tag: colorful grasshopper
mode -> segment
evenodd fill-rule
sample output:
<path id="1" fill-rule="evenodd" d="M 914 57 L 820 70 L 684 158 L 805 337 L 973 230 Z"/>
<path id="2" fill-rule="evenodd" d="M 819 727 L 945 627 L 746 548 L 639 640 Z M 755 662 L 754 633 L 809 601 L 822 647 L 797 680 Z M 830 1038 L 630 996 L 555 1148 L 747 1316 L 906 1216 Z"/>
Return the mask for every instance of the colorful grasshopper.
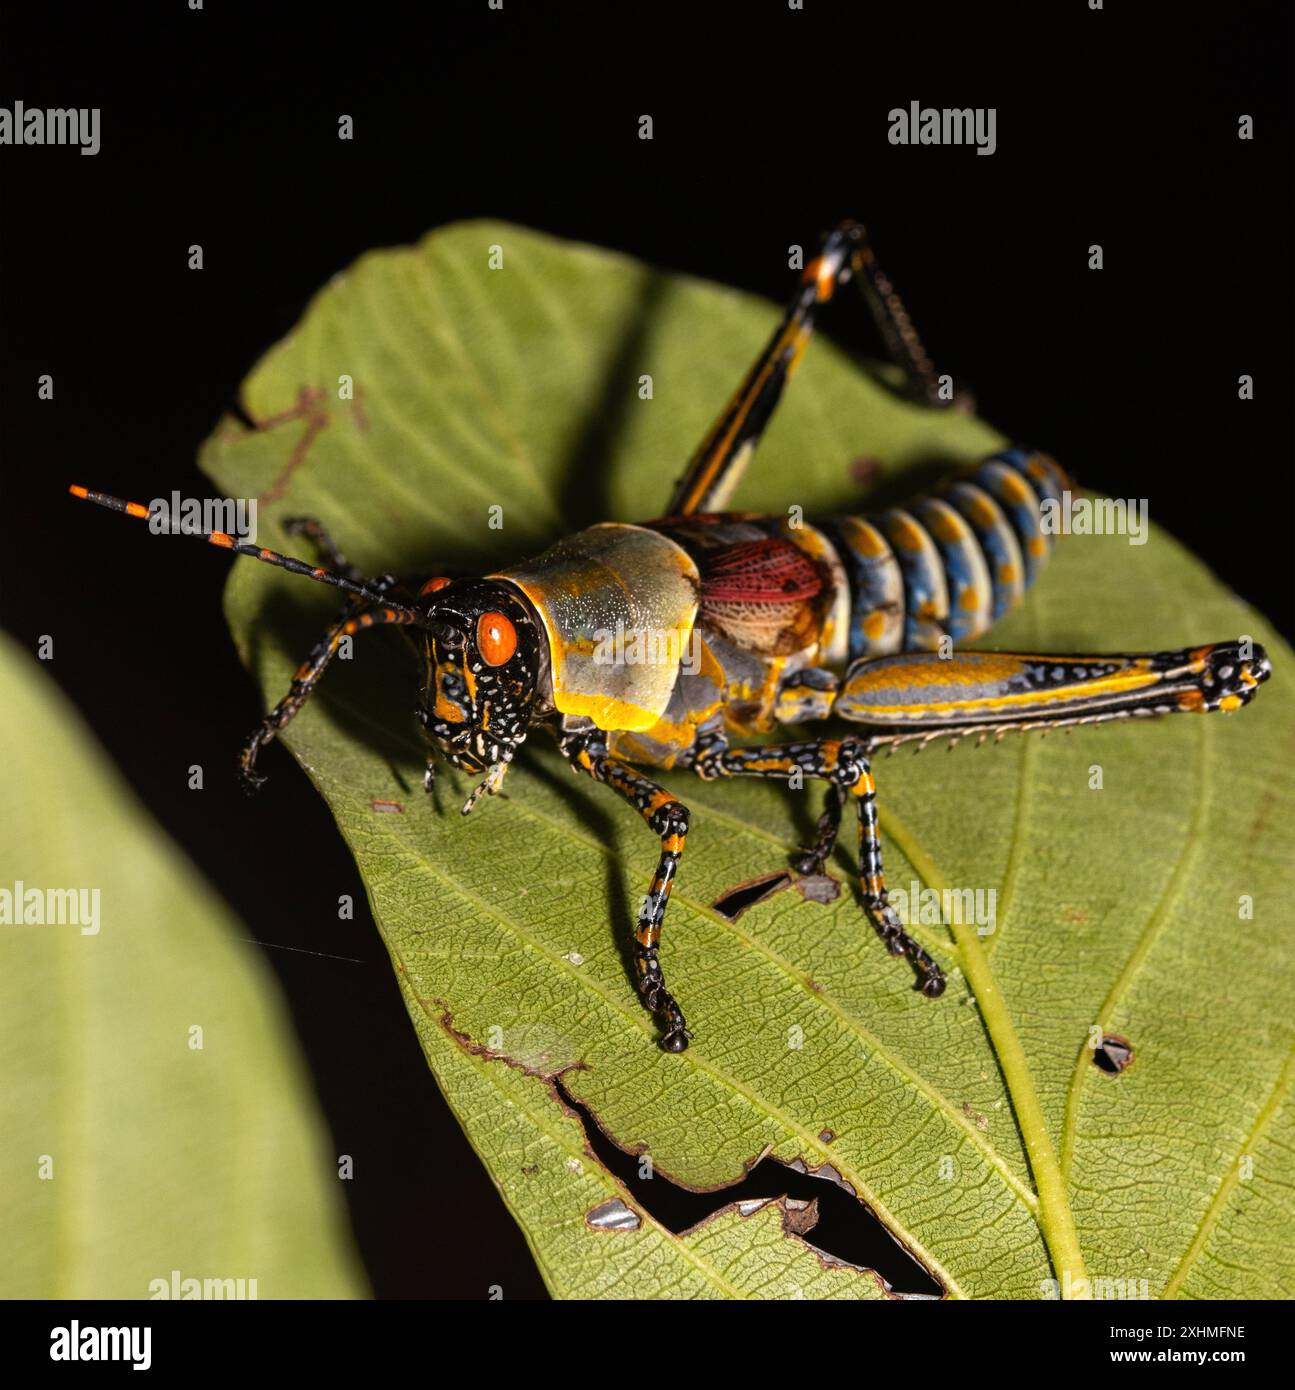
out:
<path id="1" fill-rule="evenodd" d="M 435 752 L 483 779 L 463 809 L 495 789 L 533 727 L 546 727 L 571 765 L 629 801 L 660 839 L 660 858 L 637 921 L 635 957 L 639 993 L 663 1027 L 662 1047 L 681 1053 L 692 1035 L 663 975 L 659 947 L 665 909 L 690 824 L 687 806 L 632 765 L 690 769 L 703 779 L 742 776 L 824 780 L 828 795 L 814 843 L 795 862 L 804 874 L 821 872 L 833 850 L 847 801 L 857 808 L 862 904 L 867 917 L 892 953 L 909 957 L 921 993 L 936 998 L 946 987 L 942 970 L 904 928 L 886 893 L 870 757 L 876 748 L 913 740 L 1049 728 L 1181 711 L 1234 710 L 1250 700 L 1271 669 L 1259 646 L 1229 642 L 1145 655 L 1058 656 L 952 652 L 1017 605 L 1049 554 L 1040 503 L 1059 498 L 1069 482 L 1055 462 L 1033 451 L 1010 448 L 907 510 L 806 520 L 722 512 L 811 336 L 817 311 L 851 278 L 859 284 L 915 399 L 939 404 L 935 372 L 859 225 L 835 228 L 808 267 L 785 318 L 688 465 L 663 518 L 638 525 L 607 523 L 568 536 L 538 557 L 481 578 L 432 578 L 419 586 L 365 577 L 346 562 L 314 520 L 287 524 L 314 540 L 324 564 L 313 565 L 210 532 L 207 541 L 345 590 L 351 598 L 242 751 L 242 775 L 254 788 L 256 755 L 301 709 L 345 638 L 367 628 L 395 624 L 416 630 L 423 671 L 419 716 Z M 861 727 L 857 735 L 741 746 L 729 742 L 835 714 Z M 641 642 L 657 660 L 605 655 L 609 635 Z M 74 487 L 76 496 L 141 517 L 148 509 Z M 429 752 L 425 785 L 431 787 L 435 762 Z"/>

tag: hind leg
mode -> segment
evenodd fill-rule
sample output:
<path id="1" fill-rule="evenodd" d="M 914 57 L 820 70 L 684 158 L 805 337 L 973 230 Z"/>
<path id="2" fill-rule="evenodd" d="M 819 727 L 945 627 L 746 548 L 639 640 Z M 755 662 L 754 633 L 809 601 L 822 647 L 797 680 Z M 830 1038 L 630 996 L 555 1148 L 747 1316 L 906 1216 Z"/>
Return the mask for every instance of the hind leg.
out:
<path id="1" fill-rule="evenodd" d="M 805 265 L 800 283 L 778 328 L 694 453 L 667 506 L 667 516 L 724 510 L 813 334 L 820 309 L 832 299 L 839 288 L 854 279 L 877 324 L 889 355 L 905 374 L 909 397 L 934 408 L 949 404 L 941 396 L 936 372 L 891 281 L 881 270 L 863 225 L 845 220 L 824 237 L 819 252 Z"/>

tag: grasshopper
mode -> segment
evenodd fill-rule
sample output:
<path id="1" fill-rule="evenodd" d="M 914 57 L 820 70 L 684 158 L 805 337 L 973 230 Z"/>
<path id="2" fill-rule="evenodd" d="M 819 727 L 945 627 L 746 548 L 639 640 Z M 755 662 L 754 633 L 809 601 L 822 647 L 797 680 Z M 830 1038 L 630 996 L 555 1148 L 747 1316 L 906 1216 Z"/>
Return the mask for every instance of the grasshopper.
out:
<path id="1" fill-rule="evenodd" d="M 572 768 L 628 801 L 659 839 L 659 858 L 636 922 L 634 957 L 637 987 L 670 1053 L 684 1052 L 692 1035 L 664 976 L 660 951 L 665 911 L 689 830 L 689 808 L 641 769 L 684 768 L 707 780 L 746 776 L 826 783 L 826 802 L 813 839 L 794 862 L 802 874 L 821 873 L 836 845 L 846 805 L 856 808 L 862 910 L 891 953 L 908 958 L 920 993 L 935 998 L 946 988 L 941 968 L 907 932 L 887 896 L 871 762 L 876 750 L 915 740 L 989 736 L 1183 712 L 1233 711 L 1250 701 L 1271 670 L 1264 651 L 1246 639 L 1145 654 L 1069 655 L 956 651 L 1020 603 L 1050 554 L 1043 507 L 1064 502 L 1071 482 L 1058 464 L 1035 450 L 1015 446 L 983 461 L 933 495 L 871 517 L 841 515 L 803 520 L 724 510 L 811 338 L 819 311 L 851 280 L 860 288 L 914 400 L 942 405 L 939 379 L 862 226 L 846 221 L 827 234 L 777 328 L 685 468 L 661 518 L 637 524 L 606 523 L 572 534 L 532 559 L 480 577 L 434 576 L 421 582 L 368 577 L 347 562 L 318 521 L 297 517 L 287 528 L 314 542 L 317 564 L 259 548 L 220 531 L 201 533 L 209 543 L 336 587 L 349 600 L 241 751 L 241 775 L 250 789 L 262 783 L 256 759 L 308 700 L 345 638 L 381 625 L 405 628 L 423 669 L 417 715 L 430 744 L 424 785 L 431 791 L 437 756 L 481 779 L 462 812 L 495 791 L 533 728 L 546 729 Z M 833 716 L 858 727 L 846 736 L 768 742 L 776 729 Z M 137 517 L 149 515 L 141 505 L 73 486 L 75 496 Z"/>

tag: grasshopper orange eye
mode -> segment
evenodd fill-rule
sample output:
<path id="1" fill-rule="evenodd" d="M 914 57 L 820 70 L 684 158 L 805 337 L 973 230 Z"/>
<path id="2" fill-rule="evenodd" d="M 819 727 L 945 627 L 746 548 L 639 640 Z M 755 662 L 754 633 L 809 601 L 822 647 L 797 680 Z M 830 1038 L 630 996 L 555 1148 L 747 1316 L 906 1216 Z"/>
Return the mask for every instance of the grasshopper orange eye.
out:
<path id="1" fill-rule="evenodd" d="M 514 625 L 506 615 L 498 612 L 490 612 L 480 615 L 477 626 L 477 646 L 483 660 L 490 666 L 500 666 L 511 658 L 517 648 L 517 635 Z"/>

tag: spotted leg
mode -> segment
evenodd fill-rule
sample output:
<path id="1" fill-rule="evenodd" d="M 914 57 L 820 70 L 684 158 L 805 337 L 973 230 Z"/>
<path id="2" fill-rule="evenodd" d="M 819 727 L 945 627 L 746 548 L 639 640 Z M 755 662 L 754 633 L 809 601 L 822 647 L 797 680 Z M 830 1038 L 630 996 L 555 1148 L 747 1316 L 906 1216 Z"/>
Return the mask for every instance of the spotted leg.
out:
<path id="1" fill-rule="evenodd" d="M 662 788 L 630 766 L 608 755 L 604 735 L 598 730 L 563 735 L 558 744 L 574 768 L 607 785 L 637 810 L 652 830 L 660 837 L 660 857 L 637 919 L 634 957 L 637 987 L 646 1004 L 663 1025 L 662 1048 L 675 1054 L 685 1050 L 691 1037 L 682 1011 L 666 985 L 659 957 L 659 943 L 669 895 L 688 832 L 688 809 Z"/>
<path id="2" fill-rule="evenodd" d="M 803 873 L 821 872 L 835 845 L 847 796 L 856 803 L 859 829 L 859 875 L 864 909 L 872 925 L 892 954 L 907 956 L 917 974 L 916 988 L 928 997 L 938 997 L 945 989 L 945 975 L 929 954 L 907 933 L 894 908 L 888 902 L 877 821 L 875 783 L 871 773 L 866 744 L 860 741 L 827 739 L 735 749 L 716 744 L 697 757 L 693 767 L 702 777 L 751 776 L 793 779 L 815 778 L 829 782 L 825 811 L 817 824 L 815 844 L 803 852 L 795 863 Z"/>
<path id="3" fill-rule="evenodd" d="M 283 528 L 291 534 L 299 534 L 308 537 L 314 544 L 320 559 L 330 568 L 358 582 L 366 583 L 384 592 L 400 589 L 400 583 L 394 576 L 385 575 L 375 580 L 369 578 L 343 554 L 321 522 L 312 517 L 295 517 L 283 520 Z M 424 791 L 430 795 L 434 793 L 436 781 L 436 761 L 430 753 L 426 759 L 423 781 Z M 326 645 L 334 630 L 329 632 L 301 669 L 306 670 Z M 344 617 L 352 614 L 359 606 L 353 599 L 344 612 Z M 323 656 L 324 666 L 331 658 L 332 652 Z M 415 715 L 421 718 L 425 712 L 419 707 Z M 255 778 L 255 785 L 259 785 L 265 778 Z M 274 734 L 268 734 L 261 742 L 268 741 Z M 322 674 L 322 665 L 315 680 Z"/>
<path id="4" fill-rule="evenodd" d="M 289 691 L 264 718 L 245 743 L 240 755 L 240 770 L 245 788 L 252 793 L 267 779 L 255 771 L 256 760 L 262 747 L 273 740 L 292 719 L 310 696 L 345 639 L 371 627 L 389 625 L 409 625 L 413 619 L 407 611 L 365 605 L 352 609 L 330 627 L 295 673 Z"/>
<path id="5" fill-rule="evenodd" d="M 799 872 L 808 875 L 822 874 L 838 840 L 846 793 L 836 782 L 829 784 L 825 799 L 825 808 L 816 825 L 814 845 L 804 849 L 794 860 L 795 866 Z"/>
<path id="6" fill-rule="evenodd" d="M 297 713 L 311 694 L 345 639 L 373 626 L 411 624 L 409 615 L 352 597 L 348 599 L 338 620 L 330 627 L 295 673 L 289 692 L 264 718 L 245 743 L 240 755 L 240 772 L 246 790 L 253 792 L 267 780 L 255 772 L 255 763 L 262 747 L 273 740 Z M 399 589 L 399 581 L 389 574 L 371 580 L 342 553 L 320 521 L 310 517 L 286 518 L 282 525 L 289 534 L 306 536 L 313 543 L 319 559 L 330 569 L 353 581 L 384 594 Z"/>

